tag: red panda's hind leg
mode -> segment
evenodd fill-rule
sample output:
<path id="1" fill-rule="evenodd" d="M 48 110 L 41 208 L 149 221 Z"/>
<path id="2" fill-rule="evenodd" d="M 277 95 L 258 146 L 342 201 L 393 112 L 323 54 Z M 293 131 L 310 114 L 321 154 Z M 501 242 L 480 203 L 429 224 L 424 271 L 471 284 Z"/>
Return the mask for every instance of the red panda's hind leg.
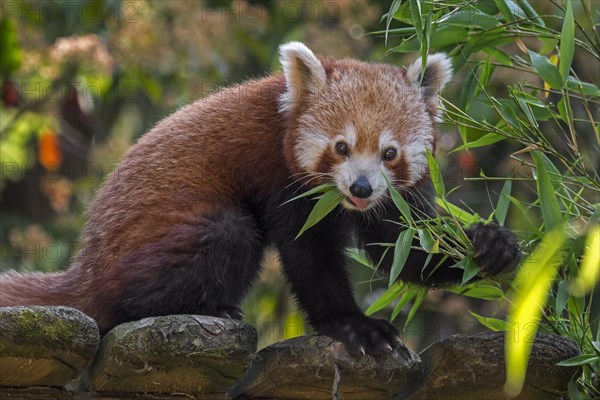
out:
<path id="1" fill-rule="evenodd" d="M 145 245 L 124 257 L 122 264 L 119 269 L 119 279 L 122 284 L 121 294 L 115 308 L 115 324 L 151 316 L 175 314 L 200 314 L 241 319 L 243 315 L 237 307 L 259 273 L 263 245 L 262 236 L 253 218 L 243 211 L 230 209 L 211 213 L 177 225 L 157 241 Z"/>

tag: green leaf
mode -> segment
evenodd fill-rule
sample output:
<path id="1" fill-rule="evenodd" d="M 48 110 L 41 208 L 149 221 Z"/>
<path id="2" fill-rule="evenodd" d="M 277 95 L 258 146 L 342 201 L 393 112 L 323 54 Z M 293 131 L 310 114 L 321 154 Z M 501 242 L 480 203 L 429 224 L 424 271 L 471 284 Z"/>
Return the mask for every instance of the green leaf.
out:
<path id="1" fill-rule="evenodd" d="M 559 100 L 557 107 L 559 111 L 562 121 L 568 124 L 572 123 L 573 119 L 573 112 L 570 103 L 569 98 L 566 96 Z"/>
<path id="2" fill-rule="evenodd" d="M 398 237 L 394 251 L 392 266 L 390 271 L 389 282 L 388 286 L 392 286 L 400 274 L 405 265 L 407 259 L 411 249 L 412 241 L 414 236 L 414 232 L 412 229 L 408 229 L 401 232 Z"/>
<path id="3" fill-rule="evenodd" d="M 502 15 L 507 22 L 513 22 L 517 19 L 520 19 L 524 17 L 524 13 L 519 6 L 514 0 L 495 0 L 496 4 Z"/>
<path id="4" fill-rule="evenodd" d="M 548 38 L 540 38 L 540 40 L 544 43 L 540 50 L 539 49 L 539 54 L 545 56 L 552 52 L 554 50 L 558 43 L 558 39 Z"/>
<path id="5" fill-rule="evenodd" d="M 469 311 L 469 313 L 479 321 L 483 325 L 489 329 L 493 331 L 504 331 L 508 330 L 508 326 L 506 321 L 494 318 L 486 317 L 481 316 L 473 312 Z"/>
<path id="6" fill-rule="evenodd" d="M 385 180 L 393 202 L 409 225 L 411 226 L 415 224 L 414 223 L 411 213 L 409 204 L 406 201 L 399 193 L 391 184 L 385 174 L 383 174 Z"/>
<path id="7" fill-rule="evenodd" d="M 362 265 L 374 270 L 377 268 L 369 257 L 367 252 L 365 250 L 356 248 L 348 248 L 346 251 L 346 256 Z"/>
<path id="8" fill-rule="evenodd" d="M 558 317 L 561 315 L 567 304 L 569 298 L 570 290 L 570 286 L 569 282 L 563 280 L 559 282 L 556 295 L 555 309 L 555 313 Z"/>
<path id="9" fill-rule="evenodd" d="M 548 299 L 549 287 L 556 277 L 562 256 L 561 250 L 567 238 L 567 233 L 562 225 L 546 234 L 537 248 L 523 262 L 514 281 L 515 293 L 511 309 L 508 315 L 508 330 L 505 337 L 506 351 L 506 364 L 507 378 L 505 386 L 505 392 L 509 397 L 514 397 L 521 392 L 525 377 L 526 370 L 533 342 L 525 338 L 534 337 L 538 329 L 542 310 Z"/>
<path id="10" fill-rule="evenodd" d="M 462 87 L 460 98 L 459 105 L 462 110 L 468 111 L 475 98 L 475 92 L 478 85 L 474 82 L 476 82 L 476 76 L 477 68 L 471 68 L 469 71 L 467 76 Z"/>
<path id="11" fill-rule="evenodd" d="M 407 316 L 404 326 L 406 328 L 409 324 L 413 318 L 426 296 L 428 292 L 428 290 L 424 288 L 417 288 L 419 289 L 414 289 L 418 291 L 415 301 L 412 306 Z"/>
<path id="12" fill-rule="evenodd" d="M 475 298 L 486 300 L 497 300 L 503 298 L 504 294 L 502 290 L 496 286 L 484 285 L 478 283 L 466 286 L 448 287 L 444 289 L 446 290 L 459 295 Z"/>
<path id="13" fill-rule="evenodd" d="M 581 354 L 583 355 L 576 356 L 572 358 L 562 361 L 556 365 L 566 367 L 577 366 L 581 366 L 593 363 L 593 362 L 600 361 L 600 356 L 593 354 Z"/>
<path id="14" fill-rule="evenodd" d="M 452 150 L 451 153 L 467 149 L 476 148 L 490 145 L 501 141 L 506 139 L 506 137 L 502 135 L 494 133 L 489 133 L 478 139 L 460 146 Z"/>
<path id="15" fill-rule="evenodd" d="M 368 317 L 369 316 L 383 309 L 393 302 L 397 297 L 400 292 L 404 289 L 406 285 L 403 282 L 399 281 L 390 286 L 371 306 L 369 306 L 365 313 Z"/>
<path id="16" fill-rule="evenodd" d="M 519 7 L 529 19 L 539 25 L 544 26 L 545 26 L 544 22 L 539 16 L 535 10 L 529 3 L 527 0 L 516 0 Z"/>
<path id="17" fill-rule="evenodd" d="M 575 49 L 575 24 L 571 0 L 567 0 L 567 9 L 561 33 L 560 48 L 560 58 L 559 69 L 564 82 L 566 81 L 573 61 Z"/>
<path id="18" fill-rule="evenodd" d="M 286 201 L 280 205 L 282 206 L 293 201 L 320 193 L 326 192 L 335 188 L 336 186 L 337 185 L 331 183 L 327 183 L 318 186 L 303 193 Z"/>
<path id="19" fill-rule="evenodd" d="M 431 253 L 439 253 L 439 241 L 435 240 L 432 235 L 430 231 L 425 229 L 419 229 L 418 234 L 420 241 L 420 245 L 426 252 Z"/>
<path id="20" fill-rule="evenodd" d="M 410 9 L 413 25 L 414 23 L 416 33 L 419 43 L 423 43 L 423 23 L 422 19 L 421 0 L 408 0 L 409 2 Z"/>
<path id="21" fill-rule="evenodd" d="M 480 269 L 473 257 L 469 255 L 464 258 L 458 263 L 453 267 L 458 267 L 464 269 L 461 285 L 465 284 L 479 273 Z"/>
<path id="22" fill-rule="evenodd" d="M 550 178 L 547 172 L 546 166 L 538 150 L 531 153 L 537 169 L 537 178 L 536 176 L 538 194 L 545 228 L 546 231 L 550 231 L 559 225 L 562 221 L 562 217 L 557 197 Z"/>
<path id="23" fill-rule="evenodd" d="M 555 89 L 561 89 L 564 84 L 564 80 L 561 74 L 554 64 L 549 61 L 547 57 L 538 54 L 532 51 L 528 51 L 531 58 L 532 64 L 539 74 L 542 79 L 550 86 Z"/>
<path id="24" fill-rule="evenodd" d="M 512 179 L 507 179 L 503 187 L 499 196 L 495 211 L 495 217 L 497 221 L 500 225 L 504 226 L 505 221 L 509 206 L 510 202 L 509 197 L 511 195 L 512 185 Z"/>
<path id="25" fill-rule="evenodd" d="M 482 71 L 479 77 L 478 82 L 474 96 L 475 99 L 477 99 L 481 91 L 485 91 L 490 78 L 492 74 L 495 69 L 495 66 L 491 64 L 491 60 L 492 56 L 488 56 L 486 60 L 483 64 Z"/>
<path id="26" fill-rule="evenodd" d="M 429 48 L 438 50 L 448 46 L 457 44 L 465 41 L 468 36 L 468 30 L 458 26 L 449 25 L 447 26 L 440 26 L 435 30 L 431 34 Z M 420 43 L 414 34 L 410 39 L 406 40 L 399 45 L 389 50 L 392 52 L 414 52 L 420 50 Z"/>
<path id="27" fill-rule="evenodd" d="M 334 190 L 329 190 L 319 197 L 317 202 L 313 208 L 306 221 L 295 239 L 297 239 L 307 230 L 314 226 L 342 202 L 345 197 L 340 191 L 336 189 Z"/>
<path id="28" fill-rule="evenodd" d="M 600 264 L 600 224 L 596 223 L 589 231 L 585 243 L 585 248 L 583 253 L 581 265 L 579 273 L 573 284 L 573 296 L 583 296 L 595 289 L 598 284 L 598 280 L 600 277 L 600 268 L 598 267 Z"/>
<path id="29" fill-rule="evenodd" d="M 418 294 L 418 291 L 413 288 L 406 291 L 399 300 L 394 309 L 391 316 L 392 321 L 396 319 L 396 318 L 404 307 L 409 302 Z"/>
<path id="30" fill-rule="evenodd" d="M 495 59 L 501 64 L 505 66 L 512 67 L 513 63 L 509 55 L 505 52 L 496 48 L 490 47 L 488 48 L 484 48 L 483 51 L 494 58 Z"/>
<path id="31" fill-rule="evenodd" d="M 453 217 L 457 219 L 462 223 L 466 225 L 469 225 L 478 221 L 478 217 L 468 212 L 453 204 L 438 197 L 436 197 L 436 204 L 443 209 Z"/>
<path id="32" fill-rule="evenodd" d="M 493 28 L 499 25 L 500 23 L 497 18 L 473 8 L 468 8 L 453 13 L 448 17 L 438 22 L 440 23 L 461 26 L 470 29 L 476 28 L 487 29 Z"/>
<path id="33" fill-rule="evenodd" d="M 592 97 L 600 97 L 600 89 L 596 85 L 592 83 L 582 82 L 570 76 L 569 76 L 566 83 L 569 90 L 576 91 L 587 96 Z"/>
<path id="34" fill-rule="evenodd" d="M 436 193 L 436 195 L 442 198 L 445 196 L 445 188 L 442 176 L 440 170 L 439 166 L 437 162 L 432 154 L 429 150 L 426 150 L 426 155 L 431 179 L 433 183 Z"/>
<path id="35" fill-rule="evenodd" d="M 387 14 L 381 17 L 383 18 L 381 19 L 386 18 L 386 22 L 385 39 L 384 43 L 387 44 L 388 34 L 390 30 L 391 21 L 398 10 L 399 10 L 402 0 L 393 0 L 389 10 Z"/>

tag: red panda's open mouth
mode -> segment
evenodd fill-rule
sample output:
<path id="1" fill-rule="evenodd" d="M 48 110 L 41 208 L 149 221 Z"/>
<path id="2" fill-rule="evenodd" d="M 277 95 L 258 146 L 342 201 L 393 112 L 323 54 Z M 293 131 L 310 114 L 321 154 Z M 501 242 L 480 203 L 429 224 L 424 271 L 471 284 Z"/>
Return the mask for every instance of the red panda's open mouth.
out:
<path id="1" fill-rule="evenodd" d="M 368 199 L 353 197 L 355 196 L 349 196 L 346 198 L 350 204 L 354 206 L 360 210 L 364 210 L 368 208 L 369 204 L 370 203 Z"/>

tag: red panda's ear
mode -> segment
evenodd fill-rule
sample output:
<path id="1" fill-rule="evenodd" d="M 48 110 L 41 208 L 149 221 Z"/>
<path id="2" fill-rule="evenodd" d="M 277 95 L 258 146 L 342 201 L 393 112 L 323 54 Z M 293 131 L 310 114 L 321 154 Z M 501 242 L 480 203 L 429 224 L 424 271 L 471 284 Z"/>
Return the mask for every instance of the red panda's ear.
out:
<path id="1" fill-rule="evenodd" d="M 427 104 L 433 106 L 437 106 L 438 100 L 438 94 L 450 80 L 452 76 L 452 67 L 451 62 L 447 55 L 442 53 L 429 55 L 426 62 L 425 71 L 422 73 L 422 58 L 418 59 L 407 68 L 406 75 L 409 82 L 420 86 L 420 91 Z"/>
<path id="2" fill-rule="evenodd" d="M 287 92 L 282 100 L 282 108 L 286 110 L 294 110 L 301 99 L 308 94 L 318 94 L 325 83 L 326 79 L 326 73 L 324 68 L 320 61 L 309 48 L 299 42 L 290 42 L 280 46 L 280 61 L 282 65 L 286 81 Z"/>

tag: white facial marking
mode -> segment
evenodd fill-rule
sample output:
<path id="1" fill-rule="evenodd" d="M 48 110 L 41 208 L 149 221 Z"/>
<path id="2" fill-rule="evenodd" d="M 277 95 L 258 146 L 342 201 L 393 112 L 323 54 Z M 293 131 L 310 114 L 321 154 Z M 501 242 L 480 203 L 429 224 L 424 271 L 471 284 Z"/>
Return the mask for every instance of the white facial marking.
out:
<path id="1" fill-rule="evenodd" d="M 329 146 L 330 140 L 328 136 L 317 130 L 301 130 L 300 133 L 299 139 L 296 145 L 296 155 L 299 165 L 306 171 L 313 171 L 315 170 L 322 152 Z"/>
<path id="2" fill-rule="evenodd" d="M 391 147 L 395 148 L 398 152 L 399 153 L 401 149 L 401 147 L 395 136 L 391 130 L 384 130 L 381 134 L 379 138 L 379 149 L 383 152 L 386 148 Z"/>
<path id="3" fill-rule="evenodd" d="M 408 173 L 410 184 L 414 183 L 420 179 L 426 172 L 428 167 L 426 155 L 426 150 L 432 151 L 433 147 L 433 141 L 432 130 L 428 129 L 424 129 L 411 136 L 412 140 L 404 145 L 402 149 L 408 168 Z"/>

